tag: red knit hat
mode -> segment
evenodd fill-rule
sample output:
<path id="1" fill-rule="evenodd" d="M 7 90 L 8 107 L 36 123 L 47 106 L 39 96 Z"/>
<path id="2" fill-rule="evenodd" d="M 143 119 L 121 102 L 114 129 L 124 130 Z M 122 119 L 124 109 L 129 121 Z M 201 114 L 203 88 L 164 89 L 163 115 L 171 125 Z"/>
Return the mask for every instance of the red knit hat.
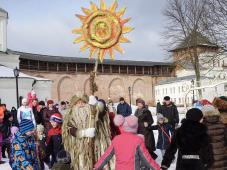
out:
<path id="1" fill-rule="evenodd" d="M 47 105 L 52 104 L 54 104 L 53 100 L 48 100 L 47 103 Z"/>
<path id="2" fill-rule="evenodd" d="M 50 122 L 51 121 L 58 123 L 62 123 L 63 119 L 62 120 L 62 115 L 58 113 L 54 113 L 50 118 Z"/>

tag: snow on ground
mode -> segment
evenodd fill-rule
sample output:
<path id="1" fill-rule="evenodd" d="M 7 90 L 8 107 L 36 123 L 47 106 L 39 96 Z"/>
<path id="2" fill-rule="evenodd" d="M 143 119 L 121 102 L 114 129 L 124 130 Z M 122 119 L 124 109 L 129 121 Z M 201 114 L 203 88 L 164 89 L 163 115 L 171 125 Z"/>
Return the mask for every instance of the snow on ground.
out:
<path id="1" fill-rule="evenodd" d="M 2 160 L 7 162 L 3 164 L 0 164 L 0 170 L 11 170 L 10 165 L 9 167 L 8 159 L 4 159 Z M 154 107 L 150 107 L 149 109 L 152 113 L 154 120 L 154 122 L 157 122 L 156 112 L 156 108 Z M 160 164 L 161 164 L 162 158 L 161 152 L 158 150 L 156 150 L 156 155 L 157 153 L 158 157 L 156 161 Z M 178 110 L 180 114 L 180 119 L 183 119 L 185 116 L 184 112 L 185 114 L 185 112 L 184 108 L 178 108 Z M 172 162 L 171 168 L 170 166 L 169 170 L 175 170 L 176 163 L 176 159 L 173 164 Z M 158 131 L 154 131 L 155 141 L 157 142 L 158 135 Z M 136 109 L 136 106 L 132 106 L 132 112 L 134 113 Z M 45 169 L 48 170 L 48 168 Z"/>

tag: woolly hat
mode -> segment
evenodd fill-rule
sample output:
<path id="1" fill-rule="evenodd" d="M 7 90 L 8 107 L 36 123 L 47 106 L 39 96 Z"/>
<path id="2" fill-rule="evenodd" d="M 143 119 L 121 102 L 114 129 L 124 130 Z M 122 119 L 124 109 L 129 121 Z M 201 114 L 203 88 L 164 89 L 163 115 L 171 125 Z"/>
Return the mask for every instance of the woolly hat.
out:
<path id="1" fill-rule="evenodd" d="M 141 103 L 144 107 L 145 105 L 145 101 L 143 99 L 139 98 L 136 100 L 136 104 Z"/>
<path id="2" fill-rule="evenodd" d="M 58 113 L 54 113 L 50 118 L 50 122 L 51 121 L 58 123 L 62 123 L 63 119 L 62 120 L 62 115 Z"/>
<path id="3" fill-rule="evenodd" d="M 126 132 L 128 132 L 137 133 L 138 127 L 138 118 L 135 116 L 131 115 L 124 118 L 122 115 L 116 115 L 114 119 L 114 122 L 116 126 L 122 126 L 123 130 Z"/>
<path id="4" fill-rule="evenodd" d="M 67 164 L 71 162 L 71 158 L 69 153 L 64 150 L 62 150 L 58 152 L 57 157 L 57 162 L 60 163 Z"/>
<path id="5" fill-rule="evenodd" d="M 159 113 L 158 115 L 157 113 L 157 120 L 159 121 L 161 119 L 165 119 L 163 115 Z"/>
<path id="6" fill-rule="evenodd" d="M 34 129 L 35 128 L 33 122 L 30 120 L 26 119 L 22 119 L 19 125 L 19 130 L 21 134 L 24 134 Z"/>
<path id="7" fill-rule="evenodd" d="M 203 118 L 203 115 L 202 111 L 196 108 L 191 108 L 193 109 L 188 110 L 186 114 L 186 119 L 189 120 L 193 121 L 198 122 Z"/>
<path id="8" fill-rule="evenodd" d="M 166 101 L 170 101 L 170 97 L 169 96 L 165 96 L 164 99 Z"/>
<path id="9" fill-rule="evenodd" d="M 54 104 L 53 100 L 48 100 L 47 103 L 47 105 L 52 104 Z"/>

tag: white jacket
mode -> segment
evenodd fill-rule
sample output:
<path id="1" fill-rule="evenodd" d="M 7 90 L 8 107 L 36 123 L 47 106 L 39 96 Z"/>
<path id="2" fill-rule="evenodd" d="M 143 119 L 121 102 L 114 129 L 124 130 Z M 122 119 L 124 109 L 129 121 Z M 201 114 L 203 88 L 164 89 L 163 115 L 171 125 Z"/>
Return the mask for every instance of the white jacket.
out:
<path id="1" fill-rule="evenodd" d="M 20 123 L 22 119 L 27 119 L 33 121 L 34 126 L 36 127 L 36 123 L 35 118 L 33 112 L 31 108 L 27 106 L 22 106 L 18 109 L 17 113 L 17 117 L 18 123 Z"/>

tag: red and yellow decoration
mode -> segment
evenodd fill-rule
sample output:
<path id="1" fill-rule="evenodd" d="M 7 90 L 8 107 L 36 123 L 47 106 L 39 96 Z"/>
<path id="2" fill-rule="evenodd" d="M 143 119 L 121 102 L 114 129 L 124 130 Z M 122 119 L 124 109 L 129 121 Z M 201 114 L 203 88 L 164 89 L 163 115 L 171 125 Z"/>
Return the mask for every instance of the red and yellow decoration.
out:
<path id="1" fill-rule="evenodd" d="M 106 3 L 102 0 L 101 0 L 99 9 L 94 3 L 90 2 L 90 9 L 82 8 L 83 13 L 84 12 L 85 16 L 81 15 L 75 15 L 81 20 L 82 24 L 81 28 L 73 29 L 73 33 L 80 34 L 80 36 L 75 39 L 74 43 L 84 42 L 84 44 L 80 47 L 81 51 L 86 51 L 84 50 L 90 49 L 90 58 L 93 58 L 97 54 L 100 61 L 102 62 L 107 53 L 114 60 L 114 50 L 119 51 L 117 52 L 123 53 L 123 49 L 120 47 L 120 43 L 124 43 L 131 42 L 123 35 L 130 32 L 134 29 L 133 28 L 125 25 L 130 19 L 130 18 L 123 19 L 122 16 L 124 15 L 126 8 L 122 8 L 120 11 L 116 11 L 118 6 L 117 1 L 114 1 L 111 6 L 107 9 Z"/>

